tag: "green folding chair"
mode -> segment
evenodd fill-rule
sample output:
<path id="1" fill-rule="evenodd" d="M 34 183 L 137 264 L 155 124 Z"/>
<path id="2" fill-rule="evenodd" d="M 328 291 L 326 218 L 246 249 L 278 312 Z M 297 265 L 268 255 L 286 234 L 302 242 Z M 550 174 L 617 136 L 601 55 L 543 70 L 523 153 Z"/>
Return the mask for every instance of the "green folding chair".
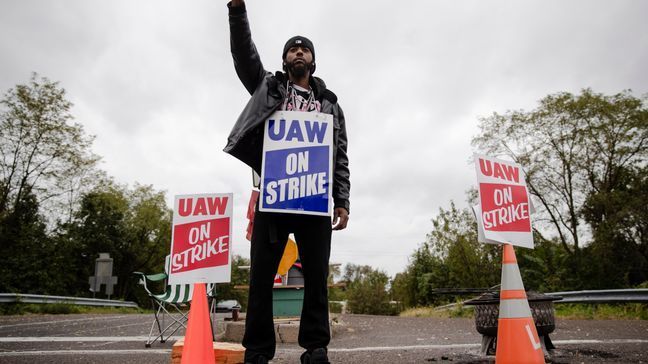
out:
<path id="1" fill-rule="evenodd" d="M 166 284 L 168 268 L 171 256 L 167 256 L 165 263 L 165 272 L 156 274 L 148 275 L 141 272 L 134 272 L 135 275 L 139 276 L 139 283 L 143 286 L 149 297 L 152 301 L 155 308 L 154 317 L 145 347 L 150 347 L 152 343 L 159 339 L 162 344 L 181 328 L 186 328 L 186 323 L 189 315 L 181 310 L 181 305 L 189 304 L 192 298 L 193 290 L 193 285 L 189 284 L 170 285 Z M 166 288 L 164 292 L 159 294 L 153 293 L 149 287 L 155 282 L 164 282 Z M 153 333 L 157 327 L 157 333 Z"/>

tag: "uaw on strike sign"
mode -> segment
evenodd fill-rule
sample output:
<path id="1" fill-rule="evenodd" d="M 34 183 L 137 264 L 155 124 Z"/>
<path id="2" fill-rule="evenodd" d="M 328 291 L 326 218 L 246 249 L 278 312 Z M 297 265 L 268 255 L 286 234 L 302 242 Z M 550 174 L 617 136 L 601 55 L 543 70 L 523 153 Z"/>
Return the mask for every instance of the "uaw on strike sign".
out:
<path id="1" fill-rule="evenodd" d="M 230 282 L 231 266 L 231 242 L 232 194 L 209 194 L 183 195 L 175 197 L 169 275 L 169 284 L 204 283 Z"/>
<path id="2" fill-rule="evenodd" d="M 332 163 L 333 119 L 332 115 L 312 112 L 278 111 L 271 115 L 264 125 L 263 155 L 261 177 L 261 192 L 259 210 L 275 212 L 330 216 L 332 211 L 331 195 L 332 181 Z"/>
<path id="3" fill-rule="evenodd" d="M 530 215 L 531 209 L 530 201 L 522 169 L 517 163 L 475 154 L 474 156 L 479 188 L 480 205 L 474 208 L 479 228 L 479 241 L 490 243 L 508 243 L 519 246 L 533 248 L 533 240 Z"/>

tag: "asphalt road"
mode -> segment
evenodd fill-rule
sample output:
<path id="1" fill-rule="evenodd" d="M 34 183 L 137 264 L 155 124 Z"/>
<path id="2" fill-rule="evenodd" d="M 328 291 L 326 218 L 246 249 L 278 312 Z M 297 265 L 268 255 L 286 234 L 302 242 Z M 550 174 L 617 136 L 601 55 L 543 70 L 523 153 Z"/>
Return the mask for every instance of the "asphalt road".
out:
<path id="1" fill-rule="evenodd" d="M 0 316 L 0 363 L 99 363 L 103 364 L 124 363 L 169 363 L 173 339 L 165 343 L 154 343 L 151 348 L 145 348 L 144 344 L 152 321 L 152 315 L 28 315 L 24 316 Z M 335 363 L 494 363 L 494 357 L 480 355 L 481 336 L 475 331 L 473 319 L 408 318 L 355 315 L 339 315 L 334 326 L 334 337 L 329 348 L 330 360 Z M 551 338 L 557 348 L 548 361 L 554 363 L 648 363 L 648 321 L 607 320 L 603 321 L 558 320 L 556 329 Z M 281 344 L 272 363 L 298 363 L 301 350 L 297 345 Z M 223 331 L 223 314 L 217 325 L 217 331 Z"/>

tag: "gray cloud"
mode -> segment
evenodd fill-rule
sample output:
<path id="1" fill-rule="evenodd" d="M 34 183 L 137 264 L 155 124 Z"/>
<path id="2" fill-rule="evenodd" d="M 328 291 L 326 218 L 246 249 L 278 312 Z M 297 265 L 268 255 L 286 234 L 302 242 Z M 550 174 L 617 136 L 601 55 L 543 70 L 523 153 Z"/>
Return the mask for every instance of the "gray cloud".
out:
<path id="1" fill-rule="evenodd" d="M 476 118 L 509 109 L 530 108 L 545 94 L 591 87 L 598 92 L 612 93 L 631 88 L 638 94 L 647 93 L 648 29 L 645 20 L 648 4 L 636 1 L 490 1 L 434 2 L 419 0 L 402 5 L 385 1 L 359 2 L 278 0 L 273 2 L 248 0 L 253 35 L 267 70 L 279 69 L 282 45 L 291 35 L 304 34 L 316 42 L 318 74 L 338 94 L 347 118 L 352 174 L 352 213 L 348 230 L 334 234 L 333 260 L 373 265 L 394 274 L 404 268 L 409 255 L 424 239 L 439 208 L 448 206 L 451 199 L 464 207 L 464 192 L 476 183 L 472 167 L 467 161 L 472 153 L 470 140 L 478 131 Z M 0 1 L 0 90 L 26 81 L 33 70 L 61 83 L 74 103 L 75 118 L 97 137 L 94 150 L 104 157 L 103 168 L 120 182 L 150 183 L 173 194 L 234 191 L 235 195 L 234 253 L 247 255 L 244 215 L 250 188 L 250 170 L 221 151 L 232 123 L 249 97 L 235 76 L 230 55 L 225 1 L 73 1 L 49 2 L 27 0 L 18 2 Z"/>

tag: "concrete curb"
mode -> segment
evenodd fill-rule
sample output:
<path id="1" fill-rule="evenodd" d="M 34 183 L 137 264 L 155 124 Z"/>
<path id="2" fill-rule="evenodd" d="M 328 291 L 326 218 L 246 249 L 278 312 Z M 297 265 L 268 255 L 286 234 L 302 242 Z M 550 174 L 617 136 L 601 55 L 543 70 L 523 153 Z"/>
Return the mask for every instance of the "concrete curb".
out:
<path id="1" fill-rule="evenodd" d="M 275 338 L 277 343 L 298 343 L 299 328 L 300 322 L 299 318 L 288 318 L 286 319 L 274 319 L 274 326 Z M 238 321 L 234 322 L 225 322 L 225 329 L 223 334 L 217 336 L 216 340 L 231 342 L 242 342 L 245 329 L 245 321 Z M 332 326 L 331 329 L 331 337 L 335 334 Z M 331 326 L 331 320 L 328 324 Z"/>

